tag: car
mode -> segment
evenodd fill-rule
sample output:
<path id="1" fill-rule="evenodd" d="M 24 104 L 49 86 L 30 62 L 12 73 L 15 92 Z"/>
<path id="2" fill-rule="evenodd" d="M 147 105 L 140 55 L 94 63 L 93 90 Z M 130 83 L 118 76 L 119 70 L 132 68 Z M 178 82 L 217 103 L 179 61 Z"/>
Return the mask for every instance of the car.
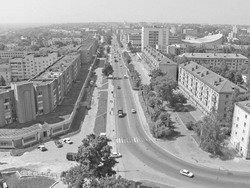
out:
<path id="1" fill-rule="evenodd" d="M 132 114 L 133 113 L 136 113 L 136 110 L 135 109 L 131 109 Z"/>
<path id="2" fill-rule="evenodd" d="M 121 89 L 121 87 L 119 86 L 117 86 L 117 89 Z"/>
<path id="3" fill-rule="evenodd" d="M 121 153 L 117 152 L 112 152 L 114 153 L 111 153 L 110 157 L 113 158 L 118 158 L 122 157 Z"/>
<path id="4" fill-rule="evenodd" d="M 122 67 L 122 65 L 119 66 Z"/>
<path id="5" fill-rule="evenodd" d="M 73 144 L 73 140 L 72 142 L 70 138 L 65 138 L 64 137 L 63 142 L 70 144 Z"/>
<path id="6" fill-rule="evenodd" d="M 102 132 L 100 134 L 101 137 L 106 137 L 106 133 Z"/>
<path id="7" fill-rule="evenodd" d="M 54 141 L 54 142 L 57 147 L 59 148 L 63 147 L 63 145 L 61 141 L 57 140 Z"/>
<path id="8" fill-rule="evenodd" d="M 181 174 L 188 177 L 193 178 L 194 176 L 195 175 L 191 172 L 185 169 L 181 169 L 183 170 L 180 170 L 180 174 Z"/>
<path id="9" fill-rule="evenodd" d="M 124 79 L 128 78 L 127 75 L 124 75 Z"/>
<path id="10" fill-rule="evenodd" d="M 47 151 L 47 148 L 43 145 L 39 145 L 38 148 L 39 150 L 43 151 Z"/>

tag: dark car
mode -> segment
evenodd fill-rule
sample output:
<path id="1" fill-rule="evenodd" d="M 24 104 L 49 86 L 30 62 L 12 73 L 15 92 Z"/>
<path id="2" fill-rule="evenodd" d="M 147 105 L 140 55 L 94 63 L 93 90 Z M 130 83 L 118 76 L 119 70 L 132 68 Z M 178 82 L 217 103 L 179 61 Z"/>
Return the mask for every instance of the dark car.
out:
<path id="1" fill-rule="evenodd" d="M 77 153 L 67 153 L 66 155 L 66 159 L 70 161 L 76 161 Z"/>
<path id="2" fill-rule="evenodd" d="M 117 89 L 121 89 L 121 87 L 119 86 L 117 86 Z"/>
<path id="3" fill-rule="evenodd" d="M 63 147 L 63 145 L 61 141 L 57 140 L 54 141 L 54 142 L 57 147 L 59 148 Z"/>

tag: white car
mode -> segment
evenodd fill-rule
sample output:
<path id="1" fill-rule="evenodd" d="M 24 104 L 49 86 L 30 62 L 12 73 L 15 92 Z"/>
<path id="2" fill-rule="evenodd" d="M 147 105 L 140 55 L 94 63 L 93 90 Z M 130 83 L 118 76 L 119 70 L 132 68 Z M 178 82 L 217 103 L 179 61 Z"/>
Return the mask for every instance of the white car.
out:
<path id="1" fill-rule="evenodd" d="M 39 150 L 43 151 L 47 151 L 47 148 L 43 145 L 39 145 L 38 148 Z"/>
<path id="2" fill-rule="evenodd" d="M 68 144 L 73 144 L 73 140 L 72 142 L 70 138 L 64 138 L 62 141 Z"/>
<path id="3" fill-rule="evenodd" d="M 185 169 L 181 170 L 180 169 L 180 174 L 181 174 L 188 177 L 193 178 L 194 176 L 195 175 L 191 172 Z"/>
<path id="4" fill-rule="evenodd" d="M 135 109 L 131 109 L 132 114 L 133 113 L 136 113 L 136 110 Z"/>
<path id="5" fill-rule="evenodd" d="M 113 153 L 111 153 L 110 157 L 113 158 L 118 158 L 122 157 L 121 153 L 115 152 Z"/>

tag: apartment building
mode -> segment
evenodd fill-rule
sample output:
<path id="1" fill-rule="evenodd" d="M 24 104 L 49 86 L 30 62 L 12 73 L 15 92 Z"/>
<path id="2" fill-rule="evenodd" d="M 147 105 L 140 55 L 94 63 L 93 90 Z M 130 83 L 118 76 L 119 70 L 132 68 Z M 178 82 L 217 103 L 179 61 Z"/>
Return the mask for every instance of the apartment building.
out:
<path id="1" fill-rule="evenodd" d="M 231 143 L 235 148 L 244 158 L 249 159 L 250 157 L 250 142 L 249 144 L 250 136 L 250 100 L 245 101 L 237 102 L 235 104 L 233 117 L 232 126 L 231 136 L 230 141 Z"/>
<path id="2" fill-rule="evenodd" d="M 89 37 L 85 39 L 84 44 L 79 50 L 80 51 L 82 63 L 90 63 L 92 58 L 94 57 L 92 56 L 96 53 L 98 45 L 98 41 L 97 40 L 90 37 Z"/>
<path id="3" fill-rule="evenodd" d="M 141 46 L 141 51 L 143 51 L 144 47 L 145 47 L 149 46 L 157 49 L 165 53 L 166 51 L 166 46 L 169 45 L 169 28 L 167 27 L 142 27 L 142 32 L 141 41 L 142 39 Z"/>
<path id="4" fill-rule="evenodd" d="M 16 110 L 15 106 L 14 91 L 9 87 L 1 87 L 0 90 L 0 127 L 1 127 L 6 124 L 9 124 L 16 120 Z"/>
<path id="5" fill-rule="evenodd" d="M 11 80 L 11 72 L 8 60 L 6 59 L 0 59 L 0 77 L 1 75 L 4 79 L 6 84 L 9 84 Z"/>
<path id="6" fill-rule="evenodd" d="M 48 55 L 42 56 L 34 54 L 31 54 L 27 55 L 23 58 L 15 58 L 9 59 L 10 68 L 11 74 L 11 80 L 14 81 L 18 81 L 25 80 L 29 79 L 34 76 L 40 72 L 44 70 L 49 66 L 53 64 L 58 58 L 58 54 L 56 53 L 49 53 Z"/>
<path id="7" fill-rule="evenodd" d="M 23 58 L 29 53 L 26 51 L 0 51 L 0 59 L 4 59 L 17 58 Z"/>
<path id="8" fill-rule="evenodd" d="M 74 53 L 75 54 L 70 54 L 60 58 L 53 64 L 47 67 L 46 69 L 36 76 L 28 81 L 19 82 L 15 82 L 11 83 L 11 87 L 5 87 L 0 90 L 0 127 L 10 124 L 14 121 L 18 121 L 20 123 L 24 123 L 35 119 L 38 115 L 46 114 L 51 112 L 61 103 L 65 96 L 69 91 L 79 72 L 81 64 L 80 54 Z"/>
<path id="9" fill-rule="evenodd" d="M 129 34 L 128 35 L 128 42 L 131 42 L 132 46 L 137 49 L 140 50 L 141 50 L 141 33 L 131 33 Z"/>
<path id="10" fill-rule="evenodd" d="M 181 36 L 179 35 L 171 35 L 173 34 L 169 35 L 169 45 L 176 44 L 180 44 L 181 42 Z"/>
<path id="11" fill-rule="evenodd" d="M 171 78 L 175 80 L 177 80 L 177 63 L 176 63 L 167 57 L 159 51 L 151 47 L 145 47 L 141 55 L 142 59 L 153 69 L 157 69 L 158 68 L 164 73 L 165 73 Z"/>
<path id="12" fill-rule="evenodd" d="M 193 61 L 201 65 L 208 67 L 221 67 L 225 62 L 229 69 L 236 70 L 242 70 L 247 68 L 248 66 L 248 58 L 240 54 L 228 53 L 185 53 L 178 56 L 182 57 L 186 57 L 189 61 Z"/>
<path id="13" fill-rule="evenodd" d="M 222 118 L 226 118 L 226 108 L 228 105 L 235 88 L 239 88 L 240 93 L 245 93 L 246 91 L 225 78 L 213 72 L 201 65 L 195 62 L 190 62 L 184 63 L 179 65 L 178 82 L 179 87 L 183 94 L 185 95 L 205 114 L 209 113 L 213 108 L 218 111 Z"/>

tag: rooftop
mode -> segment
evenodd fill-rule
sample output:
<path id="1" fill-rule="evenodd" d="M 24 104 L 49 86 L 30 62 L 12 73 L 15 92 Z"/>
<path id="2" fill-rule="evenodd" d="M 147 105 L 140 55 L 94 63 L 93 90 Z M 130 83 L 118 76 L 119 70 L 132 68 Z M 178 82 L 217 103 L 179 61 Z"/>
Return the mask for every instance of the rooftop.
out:
<path id="1" fill-rule="evenodd" d="M 209 35 L 202 38 L 192 39 L 186 39 L 182 40 L 183 42 L 188 43 L 200 44 L 205 43 L 209 43 L 214 42 L 222 38 L 223 35 L 221 34 L 216 34 L 214 35 Z"/>
<path id="2" fill-rule="evenodd" d="M 245 101 L 237 102 L 236 101 L 236 105 L 237 105 L 242 109 L 248 113 L 250 114 L 250 100 Z"/>
<path id="3" fill-rule="evenodd" d="M 33 79 L 36 80 L 44 80 L 42 79 L 48 80 L 56 78 L 60 76 L 62 72 L 68 68 L 71 64 L 79 55 L 80 54 L 70 54 L 63 57 L 57 61 L 52 65 L 50 66 L 44 71 L 35 78 Z"/>
<path id="4" fill-rule="evenodd" d="M 187 71 L 207 85 L 208 85 L 216 91 L 216 92 L 221 93 L 229 93 L 233 92 L 235 88 L 238 88 L 241 93 L 243 93 L 247 91 L 243 89 L 227 79 L 221 76 L 202 66 L 196 63 L 191 61 L 186 63 L 180 64 L 180 68 L 181 67 Z"/>
<path id="5" fill-rule="evenodd" d="M 197 58 L 210 59 L 210 58 L 217 59 L 215 58 L 220 59 L 245 59 L 247 60 L 248 58 L 240 54 L 230 53 L 184 53 L 179 56 L 182 57 L 184 56 L 188 58 Z"/>

